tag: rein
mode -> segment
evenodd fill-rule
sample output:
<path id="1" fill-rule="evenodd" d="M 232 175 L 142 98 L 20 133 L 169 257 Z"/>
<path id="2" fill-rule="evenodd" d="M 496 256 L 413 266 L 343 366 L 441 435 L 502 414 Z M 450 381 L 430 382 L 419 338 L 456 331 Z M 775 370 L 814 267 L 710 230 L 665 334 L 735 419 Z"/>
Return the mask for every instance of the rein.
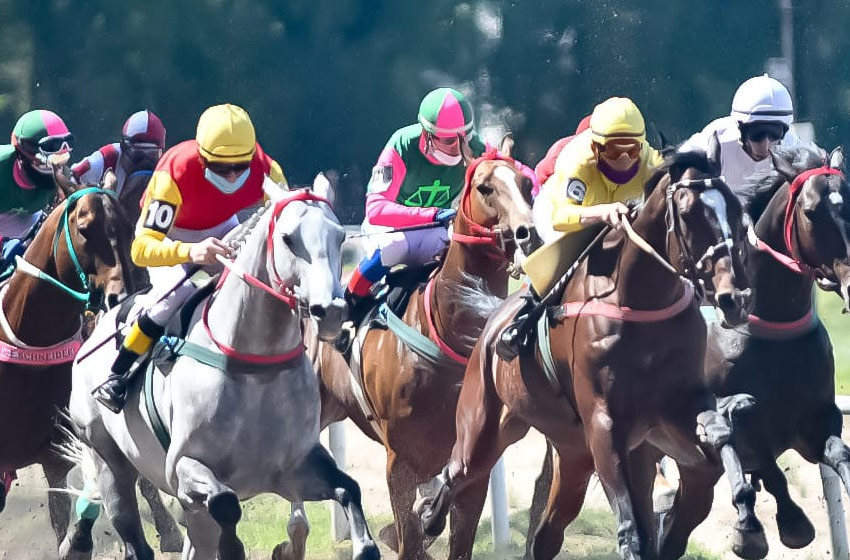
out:
<path id="1" fill-rule="evenodd" d="M 16 262 L 19 269 L 24 273 L 49 283 L 56 287 L 78 301 L 85 302 L 90 309 L 93 303 L 91 299 L 92 292 L 88 290 L 87 275 L 81 265 L 72 241 L 69 226 L 69 213 L 79 199 L 88 194 L 102 193 L 110 196 L 117 201 L 117 196 L 111 191 L 97 187 L 90 187 L 73 192 L 67 199 L 55 233 L 52 251 L 52 255 L 55 262 L 55 257 L 61 235 L 64 235 L 67 248 L 84 291 L 77 291 L 33 265 L 21 257 L 16 255 Z"/>
<path id="2" fill-rule="evenodd" d="M 277 202 L 272 209 L 266 240 L 266 255 L 272 271 L 271 286 L 245 271 L 236 263 L 222 257 L 217 258 L 226 268 L 217 285 L 216 292 L 221 288 L 230 271 L 235 276 L 253 287 L 260 289 L 286 304 L 295 312 L 299 312 L 299 300 L 293 289 L 284 282 L 276 268 L 274 257 L 274 229 L 276 221 L 289 203 L 298 201 L 309 202 L 323 202 L 330 205 L 328 200 L 303 189 Z M 271 355 L 243 353 L 216 339 L 211 330 L 208 318 L 208 313 L 214 294 L 205 303 L 202 316 L 202 323 L 206 333 L 222 354 L 234 360 L 250 364 L 281 366 L 300 358 L 304 352 L 303 340 L 294 348 L 281 354 Z"/>

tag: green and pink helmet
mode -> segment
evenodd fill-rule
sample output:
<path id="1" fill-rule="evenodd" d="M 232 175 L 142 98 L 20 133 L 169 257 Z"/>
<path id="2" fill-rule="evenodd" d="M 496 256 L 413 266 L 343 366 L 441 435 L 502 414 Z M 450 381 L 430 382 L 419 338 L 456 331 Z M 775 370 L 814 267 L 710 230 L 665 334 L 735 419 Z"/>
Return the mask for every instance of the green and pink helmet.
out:
<path id="1" fill-rule="evenodd" d="M 20 117 L 14 126 L 11 136 L 12 145 L 21 153 L 31 159 L 39 152 L 48 154 L 73 150 L 73 136 L 64 122 L 60 117 L 51 111 L 42 109 L 29 111 Z"/>
<path id="2" fill-rule="evenodd" d="M 472 109 L 471 105 L 464 95 L 452 88 L 439 88 L 425 95 L 420 105 L 418 115 L 419 122 L 426 132 L 440 138 L 455 137 L 459 134 L 467 135 L 472 131 L 474 122 Z"/>

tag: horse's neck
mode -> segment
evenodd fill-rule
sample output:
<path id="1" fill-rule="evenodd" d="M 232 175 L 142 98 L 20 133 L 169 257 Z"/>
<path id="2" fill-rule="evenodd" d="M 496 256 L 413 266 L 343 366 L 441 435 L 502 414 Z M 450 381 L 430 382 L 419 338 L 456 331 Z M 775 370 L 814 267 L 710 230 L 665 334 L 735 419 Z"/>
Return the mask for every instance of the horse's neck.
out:
<path id="1" fill-rule="evenodd" d="M 280 354 L 291 350 L 299 343 L 301 335 L 297 309 L 293 310 L 286 304 L 263 291 L 248 284 L 233 274 L 229 274 L 214 297 L 209 309 L 209 325 L 217 341 L 227 345 L 242 353 L 266 355 Z M 266 284 L 271 285 L 267 265 L 265 238 L 272 212 L 267 212 L 253 229 L 240 252 L 236 262 L 244 270 Z"/>
<path id="2" fill-rule="evenodd" d="M 779 262 L 770 254 L 750 247 L 750 266 L 755 292 L 753 314 L 762 319 L 776 321 L 793 321 L 803 316 L 811 309 L 813 277 L 805 274 L 798 274 Z M 776 194 L 754 227 L 757 237 L 780 253 L 787 254 L 784 237 L 784 215 L 787 198 Z"/>
<path id="3" fill-rule="evenodd" d="M 649 254 L 642 250 L 634 243 L 626 239 L 624 243 L 617 268 L 615 272 L 619 277 L 615 280 L 617 305 L 637 309 L 661 309 L 670 305 L 682 295 L 682 283 L 678 275 L 674 275 Z M 659 255 L 672 264 L 668 251 L 676 242 L 671 239 L 668 245 L 668 235 L 665 217 L 666 207 L 663 191 L 659 194 L 658 187 L 649 198 L 633 223 L 633 229 L 651 245 Z"/>
<path id="4" fill-rule="evenodd" d="M 493 295 L 503 299 L 507 296 L 508 274 L 505 264 L 494 261 L 494 253 L 480 245 L 467 245 L 453 240 L 449 246 L 443 265 L 435 277 L 430 301 L 424 301 L 424 293 L 422 303 L 431 307 L 432 317 L 439 336 L 444 339 L 451 338 L 457 342 L 470 338 L 471 344 L 452 342 L 452 348 L 463 356 L 470 355 L 474 341 L 470 337 L 456 336 L 472 332 L 480 332 L 490 314 L 490 306 L 458 305 L 464 299 L 452 297 L 460 292 L 459 288 L 464 287 L 474 291 L 482 286 Z"/>
<path id="5" fill-rule="evenodd" d="M 22 341 L 32 346 L 48 346 L 69 338 L 79 329 L 83 307 L 81 303 L 47 282 L 17 271 L 11 278 L 2 301 L 3 310 L 14 335 Z M 47 274 L 56 278 L 74 289 L 79 289 L 79 279 L 73 266 L 68 270 L 57 273 L 52 247 L 57 221 L 52 217 L 38 233 L 25 254 L 27 261 Z"/>

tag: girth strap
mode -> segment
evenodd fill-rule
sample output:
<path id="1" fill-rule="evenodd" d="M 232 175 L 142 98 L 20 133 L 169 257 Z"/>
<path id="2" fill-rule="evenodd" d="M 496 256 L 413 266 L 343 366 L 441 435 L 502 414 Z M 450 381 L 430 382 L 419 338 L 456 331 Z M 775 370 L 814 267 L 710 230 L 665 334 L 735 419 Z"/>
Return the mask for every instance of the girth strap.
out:
<path id="1" fill-rule="evenodd" d="M 386 304 L 381 304 L 378 311 L 386 320 L 388 328 L 411 350 L 437 368 L 449 367 L 455 370 L 464 367 L 442 352 L 435 342 L 406 323 L 391 311 Z"/>

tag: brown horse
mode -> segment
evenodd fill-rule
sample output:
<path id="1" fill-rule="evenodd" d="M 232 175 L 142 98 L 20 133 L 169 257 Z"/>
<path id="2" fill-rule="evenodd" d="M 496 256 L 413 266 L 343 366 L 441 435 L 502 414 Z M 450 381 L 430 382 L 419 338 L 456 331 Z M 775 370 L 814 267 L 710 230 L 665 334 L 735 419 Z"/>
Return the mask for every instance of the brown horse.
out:
<path id="1" fill-rule="evenodd" d="M 10 478 L 16 469 L 40 462 L 50 488 L 64 488 L 65 477 L 71 466 L 50 447 L 57 439 L 57 412 L 68 405 L 71 386 L 71 363 L 81 338 L 81 317 L 87 305 L 92 304 L 89 277 L 93 277 L 92 286 L 100 289 L 108 301 L 114 302 L 127 288 L 125 276 L 131 230 L 116 202 L 104 192 L 96 189 L 88 189 L 72 194 L 52 211 L 24 254 L 23 260 L 2 291 L 2 317 L 0 333 L 0 425 L 5 426 L 0 435 L 0 469 Z M 51 521 L 58 540 L 63 540 L 69 522 L 70 500 L 67 494 L 50 492 L 49 499 Z M 2 493 L 4 502 L 7 486 Z"/>
<path id="2" fill-rule="evenodd" d="M 736 502 L 743 518 L 738 527 L 744 549 L 759 548 L 764 535 L 752 511 L 753 489 L 746 484 L 733 450 L 726 443 L 730 429 L 714 410 L 714 398 L 704 387 L 702 377 L 705 325 L 692 292 L 692 282 L 711 286 L 728 324 L 745 322 L 750 295 L 740 250 L 744 235 L 740 203 L 718 176 L 718 159 L 699 154 L 673 155 L 645 186 L 644 202 L 632 226 L 668 264 L 663 265 L 619 229 L 607 234 L 578 268 L 556 306 L 548 310 L 540 332 L 548 332 L 549 345 L 527 345 L 508 363 L 494 351 L 502 333 L 521 305 L 521 292 L 510 297 L 486 325 L 468 365 L 456 412 L 457 441 L 442 476 L 445 484 L 421 514 L 427 535 L 442 532 L 447 508 L 486 488 L 488 473 L 507 446 L 521 438 L 532 425 L 544 434 L 557 450 L 554 484 L 531 550 L 535 559 L 552 559 L 562 546 L 564 529 L 580 512 L 590 476 L 596 470 L 618 521 L 618 544 L 621 558 L 677 558 L 684 553 L 689 532 L 709 513 L 714 485 L 722 470 L 715 447 L 720 448 L 724 465 L 735 475 Z M 665 453 L 676 458 L 681 466 L 683 484 L 675 507 L 675 521 L 666 527 L 658 544 L 651 496 L 656 460 Z M 561 388 L 555 391 L 545 372 L 547 361 Z M 704 436 L 698 439 L 698 424 Z"/>
<path id="3" fill-rule="evenodd" d="M 433 276 L 428 287 L 413 294 L 401 318 L 408 326 L 442 345 L 441 357 L 424 357 L 407 346 L 393 330 L 370 329 L 362 338 L 362 355 L 353 356 L 363 366 L 350 369 L 341 355 L 326 345 L 320 348 L 308 343 L 316 351 L 314 362 L 321 378 L 322 426 L 349 417 L 371 438 L 383 444 L 388 452 L 387 478 L 395 521 L 400 560 L 427 558 L 420 523 L 413 509 L 417 485 L 435 476 L 448 458 L 454 439 L 454 412 L 465 362 L 491 310 L 507 295 L 509 266 L 517 246 L 527 253 L 539 242 L 532 224 L 530 179 L 522 174 L 511 158 L 508 144 L 503 143 L 502 156 L 491 154 L 472 162 L 468 159 L 466 182 L 448 250 L 439 270 Z M 475 534 L 464 526 L 471 519 L 477 520 L 486 495 L 486 488 L 465 504 L 472 514 L 459 507 L 452 515 L 453 528 L 465 535 Z M 471 549 L 472 541 L 458 542 L 452 534 L 451 550 Z M 362 380 L 355 380 L 350 371 L 362 371 Z"/>
<path id="4" fill-rule="evenodd" d="M 844 155 L 836 148 L 824 168 L 821 155 L 804 150 L 772 154 L 775 171 L 756 182 L 747 207 L 753 220 L 757 251 L 750 251 L 749 268 L 756 290 L 754 310 L 747 328 L 729 330 L 710 325 L 706 363 L 707 383 L 718 396 L 747 392 L 755 397 L 754 409 L 733 416 L 733 431 L 744 466 L 777 500 L 777 521 L 782 544 L 791 548 L 802 548 L 814 539 L 814 529 L 803 511 L 791 500 L 784 474 L 774 460 L 787 449 L 794 449 L 809 462 L 830 465 L 839 475 L 850 493 L 850 448 L 841 441 L 842 416 L 835 404 L 833 354 L 828 334 L 813 312 L 812 289 L 815 279 L 842 295 L 845 311 L 850 311 L 850 188 L 842 172 Z"/>

